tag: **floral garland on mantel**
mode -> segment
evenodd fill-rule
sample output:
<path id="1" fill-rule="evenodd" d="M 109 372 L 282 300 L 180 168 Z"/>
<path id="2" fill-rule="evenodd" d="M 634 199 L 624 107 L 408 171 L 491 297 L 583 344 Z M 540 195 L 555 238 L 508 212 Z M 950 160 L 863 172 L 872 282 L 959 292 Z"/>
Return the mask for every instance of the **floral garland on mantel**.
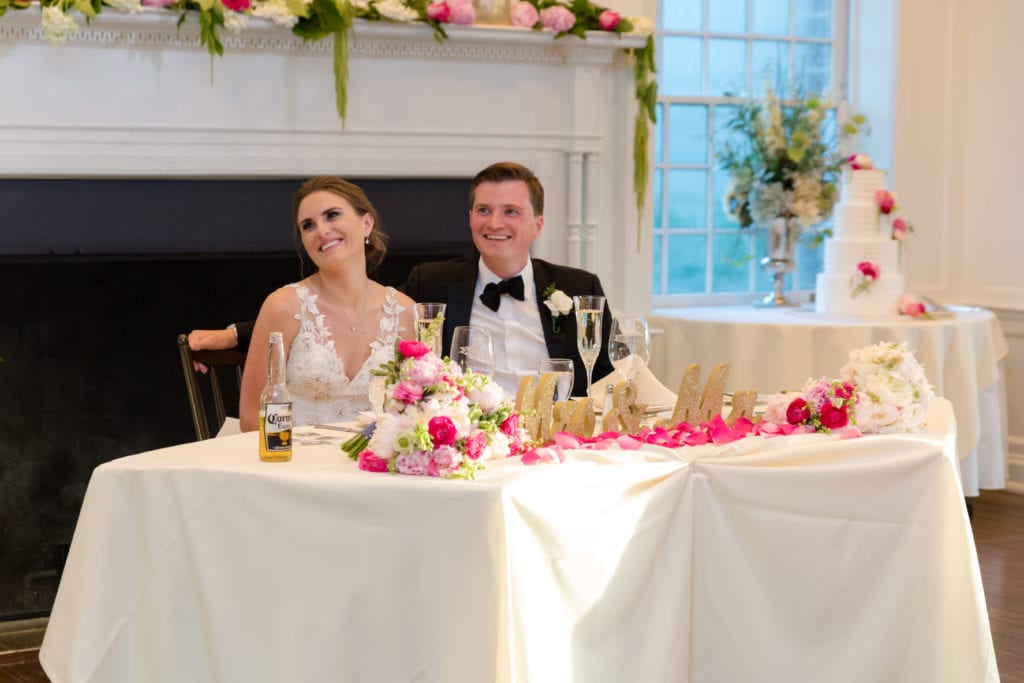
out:
<path id="1" fill-rule="evenodd" d="M 306 40 L 315 41 L 334 35 L 334 72 L 337 110 L 344 126 L 347 108 L 348 40 L 355 19 L 401 23 L 427 23 L 439 44 L 448 39 L 444 24 L 471 25 L 475 22 L 475 9 L 471 0 L 260 0 L 38 0 L 42 8 L 41 31 L 52 44 L 63 44 L 80 28 L 70 12 L 77 11 L 88 21 L 96 18 L 107 7 L 123 13 L 136 13 L 147 7 L 162 8 L 179 13 L 178 26 L 192 13 L 197 13 L 200 27 L 200 43 L 207 48 L 212 58 L 223 55 L 224 48 L 219 35 L 222 30 L 238 33 L 246 27 L 251 16 L 267 19 Z M 511 3 L 510 24 L 528 30 L 552 32 L 554 40 L 570 35 L 586 40 L 586 31 L 598 31 L 647 37 L 643 48 L 624 48 L 633 59 L 636 97 L 638 106 L 634 129 L 634 188 L 637 212 L 637 250 L 641 245 L 641 227 L 649 175 L 648 152 L 650 126 L 655 120 L 656 91 L 653 35 L 653 24 L 646 17 L 624 17 L 609 9 L 586 0 L 519 0 Z M 33 5 L 33 0 L 0 0 L 0 17 L 9 9 L 24 9 Z"/>

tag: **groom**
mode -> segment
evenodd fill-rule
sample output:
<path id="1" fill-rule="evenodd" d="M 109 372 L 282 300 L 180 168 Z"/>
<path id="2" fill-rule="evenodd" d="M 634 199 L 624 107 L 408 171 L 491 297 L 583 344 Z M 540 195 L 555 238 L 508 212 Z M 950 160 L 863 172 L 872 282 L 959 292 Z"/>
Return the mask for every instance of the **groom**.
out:
<path id="1" fill-rule="evenodd" d="M 565 314 L 553 313 L 544 302 L 555 289 L 566 296 L 605 294 L 595 274 L 529 257 L 530 246 L 543 230 L 544 187 L 530 170 L 514 162 L 495 163 L 477 174 L 470 187 L 470 230 L 479 258 L 426 263 L 412 269 L 402 289 L 417 302 L 446 302 L 442 353 L 448 356 L 455 326 L 471 325 L 489 330 L 494 347 L 495 363 L 494 380 L 514 396 L 521 377 L 537 375 L 540 361 L 546 358 L 572 358 L 575 370 L 573 395 L 583 396 L 586 392 L 586 371 L 577 349 L 575 312 L 570 308 Z M 596 379 L 613 371 L 607 351 L 612 316 L 607 303 L 604 308 L 602 346 L 592 374 Z"/>

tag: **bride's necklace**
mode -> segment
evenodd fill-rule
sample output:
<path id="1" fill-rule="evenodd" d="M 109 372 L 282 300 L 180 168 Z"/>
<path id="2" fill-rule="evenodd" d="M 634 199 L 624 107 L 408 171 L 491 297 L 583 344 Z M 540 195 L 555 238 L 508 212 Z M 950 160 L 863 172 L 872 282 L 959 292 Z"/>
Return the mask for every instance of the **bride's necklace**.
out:
<path id="1" fill-rule="evenodd" d="M 355 323 L 348 315 L 343 306 L 339 303 L 338 307 L 349 326 L 350 331 L 354 333 L 359 331 L 358 326 L 359 321 L 362 319 L 363 313 L 368 296 L 368 285 L 364 290 L 358 306 L 354 311 L 355 315 Z"/>

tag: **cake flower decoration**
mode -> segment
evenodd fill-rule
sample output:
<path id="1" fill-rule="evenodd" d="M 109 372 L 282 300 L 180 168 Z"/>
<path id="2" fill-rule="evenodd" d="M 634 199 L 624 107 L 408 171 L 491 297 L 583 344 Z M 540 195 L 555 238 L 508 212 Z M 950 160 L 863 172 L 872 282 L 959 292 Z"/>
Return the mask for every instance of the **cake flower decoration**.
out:
<path id="1" fill-rule="evenodd" d="M 862 261 L 857 264 L 857 273 L 851 276 L 851 298 L 856 298 L 861 294 L 870 290 L 871 285 L 880 275 L 880 269 L 877 264 L 867 261 Z"/>
<path id="2" fill-rule="evenodd" d="M 913 293 L 908 292 L 901 295 L 898 300 L 898 309 L 900 314 L 912 317 L 921 317 L 927 319 L 932 319 L 932 315 L 927 310 L 924 303 Z"/>
<path id="3" fill-rule="evenodd" d="M 854 170 L 867 170 L 874 169 L 873 161 L 869 155 L 862 153 L 850 155 L 847 161 L 849 167 Z"/>
<path id="4" fill-rule="evenodd" d="M 882 189 L 884 190 L 878 190 L 875 194 L 875 201 L 878 206 L 881 213 L 884 214 L 889 214 L 896 209 L 896 194 L 897 193 Z"/>
<path id="5" fill-rule="evenodd" d="M 895 218 L 892 222 L 892 239 L 902 242 L 908 238 L 909 234 L 913 232 L 913 226 L 903 218 Z"/>

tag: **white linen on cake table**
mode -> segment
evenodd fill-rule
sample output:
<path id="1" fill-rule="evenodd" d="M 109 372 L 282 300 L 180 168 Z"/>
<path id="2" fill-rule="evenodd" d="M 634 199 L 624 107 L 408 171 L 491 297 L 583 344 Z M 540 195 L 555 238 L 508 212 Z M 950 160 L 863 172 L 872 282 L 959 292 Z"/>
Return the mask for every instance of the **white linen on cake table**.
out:
<path id="1" fill-rule="evenodd" d="M 97 469 L 89 488 L 40 659 L 55 682 L 116 680 L 181 681 L 379 680 L 537 682 L 619 682 L 625 680 L 734 681 L 997 680 L 980 577 L 951 457 L 955 435 L 948 403 L 939 401 L 927 435 L 841 441 L 818 435 L 639 453 L 574 451 L 565 465 L 525 468 L 512 459 L 495 464 L 470 483 L 362 473 L 333 446 L 304 447 L 285 465 L 258 463 L 252 434 L 182 446 L 115 461 Z"/>

